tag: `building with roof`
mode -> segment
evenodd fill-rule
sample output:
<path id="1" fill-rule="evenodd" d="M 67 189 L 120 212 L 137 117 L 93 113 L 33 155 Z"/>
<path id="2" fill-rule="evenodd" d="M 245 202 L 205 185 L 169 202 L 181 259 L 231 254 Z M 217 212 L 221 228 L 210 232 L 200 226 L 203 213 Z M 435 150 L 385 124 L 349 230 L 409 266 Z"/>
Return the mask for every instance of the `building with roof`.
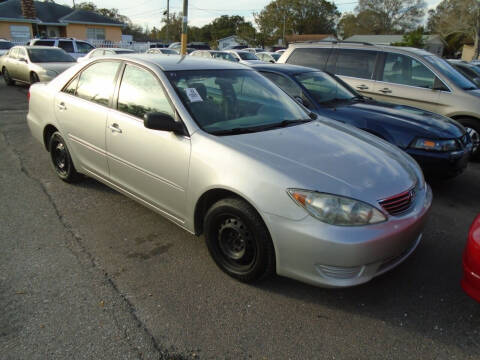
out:
<path id="1" fill-rule="evenodd" d="M 354 35 L 350 37 L 343 40 L 345 41 L 349 41 L 370 43 L 376 45 L 391 45 L 395 43 L 403 42 L 403 35 Z M 424 49 L 429 52 L 442 57 L 446 44 L 446 43 L 440 35 L 423 35 L 423 39 L 425 44 Z"/>
<path id="2" fill-rule="evenodd" d="M 12 0 L 0 1 L 0 37 L 12 41 L 27 41 L 34 37 L 72 37 L 83 40 L 103 40 L 115 42 L 121 41 L 122 29 L 124 24 L 112 19 L 93 12 L 69 7 L 51 2 L 44 2 L 29 0 Z"/>

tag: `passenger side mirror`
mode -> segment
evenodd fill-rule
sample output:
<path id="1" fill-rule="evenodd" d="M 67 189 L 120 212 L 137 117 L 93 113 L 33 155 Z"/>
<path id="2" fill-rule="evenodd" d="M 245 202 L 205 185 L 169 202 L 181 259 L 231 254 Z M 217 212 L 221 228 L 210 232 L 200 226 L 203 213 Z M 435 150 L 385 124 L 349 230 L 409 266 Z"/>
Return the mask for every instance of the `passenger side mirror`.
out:
<path id="1" fill-rule="evenodd" d="M 149 129 L 155 130 L 166 131 L 172 132 L 178 135 L 188 135 L 184 127 L 183 123 L 175 121 L 175 119 L 169 114 L 161 112 L 153 112 L 145 114 L 144 119 L 144 126 Z"/>

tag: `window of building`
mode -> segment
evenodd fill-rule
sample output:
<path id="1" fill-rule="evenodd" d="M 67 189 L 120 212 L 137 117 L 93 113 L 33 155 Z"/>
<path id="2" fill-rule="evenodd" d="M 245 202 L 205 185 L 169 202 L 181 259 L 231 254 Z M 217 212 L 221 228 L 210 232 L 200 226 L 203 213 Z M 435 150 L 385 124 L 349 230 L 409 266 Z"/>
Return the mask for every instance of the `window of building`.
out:
<path id="1" fill-rule="evenodd" d="M 105 40 L 105 29 L 101 28 L 87 28 L 87 39 L 98 40 Z"/>

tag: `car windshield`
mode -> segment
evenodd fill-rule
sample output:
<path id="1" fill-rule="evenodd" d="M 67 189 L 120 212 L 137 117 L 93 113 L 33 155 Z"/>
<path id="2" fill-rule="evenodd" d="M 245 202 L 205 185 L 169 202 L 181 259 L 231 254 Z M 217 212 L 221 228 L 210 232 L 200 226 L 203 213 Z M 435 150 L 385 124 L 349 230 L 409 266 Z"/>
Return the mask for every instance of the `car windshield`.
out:
<path id="1" fill-rule="evenodd" d="M 235 61 L 235 59 L 230 53 L 224 52 L 213 52 L 212 54 L 213 58 L 218 58 L 230 61 Z"/>
<path id="2" fill-rule="evenodd" d="M 189 71 L 182 71 L 166 72 L 169 78 L 187 109 L 200 127 L 207 132 L 218 135 L 235 134 L 260 131 L 311 121 L 310 117 L 298 104 L 279 88 L 255 71 L 249 70 L 193 70 Z"/>
<path id="3" fill-rule="evenodd" d="M 252 53 L 248 52 L 239 52 L 237 53 L 242 60 L 259 60 L 257 56 Z"/>
<path id="4" fill-rule="evenodd" d="M 28 49 L 28 54 L 31 62 L 36 63 L 59 62 L 75 62 L 75 59 L 68 54 L 64 51 L 60 49 L 51 48 L 49 49 Z"/>
<path id="5" fill-rule="evenodd" d="M 306 73 L 301 73 L 294 76 L 307 90 L 317 103 L 327 103 L 350 100 L 357 98 L 358 94 L 353 93 L 334 78 L 326 73 L 318 72 L 308 72 Z"/>
<path id="6" fill-rule="evenodd" d="M 428 55 L 423 57 L 432 64 L 442 71 L 442 74 L 448 78 L 452 82 L 457 86 L 465 90 L 472 90 L 477 89 L 477 86 L 470 81 L 457 70 L 452 66 L 445 60 L 436 56 L 432 55 Z"/>
<path id="7" fill-rule="evenodd" d="M 7 50 L 11 48 L 12 46 L 13 48 L 13 44 L 9 42 L 5 41 L 0 41 L 0 50 Z"/>

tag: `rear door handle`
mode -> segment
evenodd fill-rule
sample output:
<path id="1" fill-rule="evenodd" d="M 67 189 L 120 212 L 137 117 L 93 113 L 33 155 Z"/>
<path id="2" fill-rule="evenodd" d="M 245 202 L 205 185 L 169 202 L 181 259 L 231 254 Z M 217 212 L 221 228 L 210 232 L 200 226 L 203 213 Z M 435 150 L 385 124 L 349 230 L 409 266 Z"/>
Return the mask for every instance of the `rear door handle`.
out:
<path id="1" fill-rule="evenodd" d="M 388 88 L 382 88 L 384 89 L 380 89 L 379 91 L 385 94 L 393 93 L 392 92 L 392 90 Z"/>
<path id="2" fill-rule="evenodd" d="M 357 89 L 362 90 L 367 90 L 369 87 L 363 84 L 362 84 L 358 86 L 357 85 Z"/>
<path id="3" fill-rule="evenodd" d="M 67 108 L 64 102 L 60 102 L 62 103 L 57 104 L 57 108 L 61 111 L 63 111 L 67 109 Z"/>
<path id="4" fill-rule="evenodd" d="M 122 130 L 120 129 L 118 124 L 117 123 L 113 123 L 113 124 L 108 126 L 109 129 L 113 132 L 122 133 Z"/>

